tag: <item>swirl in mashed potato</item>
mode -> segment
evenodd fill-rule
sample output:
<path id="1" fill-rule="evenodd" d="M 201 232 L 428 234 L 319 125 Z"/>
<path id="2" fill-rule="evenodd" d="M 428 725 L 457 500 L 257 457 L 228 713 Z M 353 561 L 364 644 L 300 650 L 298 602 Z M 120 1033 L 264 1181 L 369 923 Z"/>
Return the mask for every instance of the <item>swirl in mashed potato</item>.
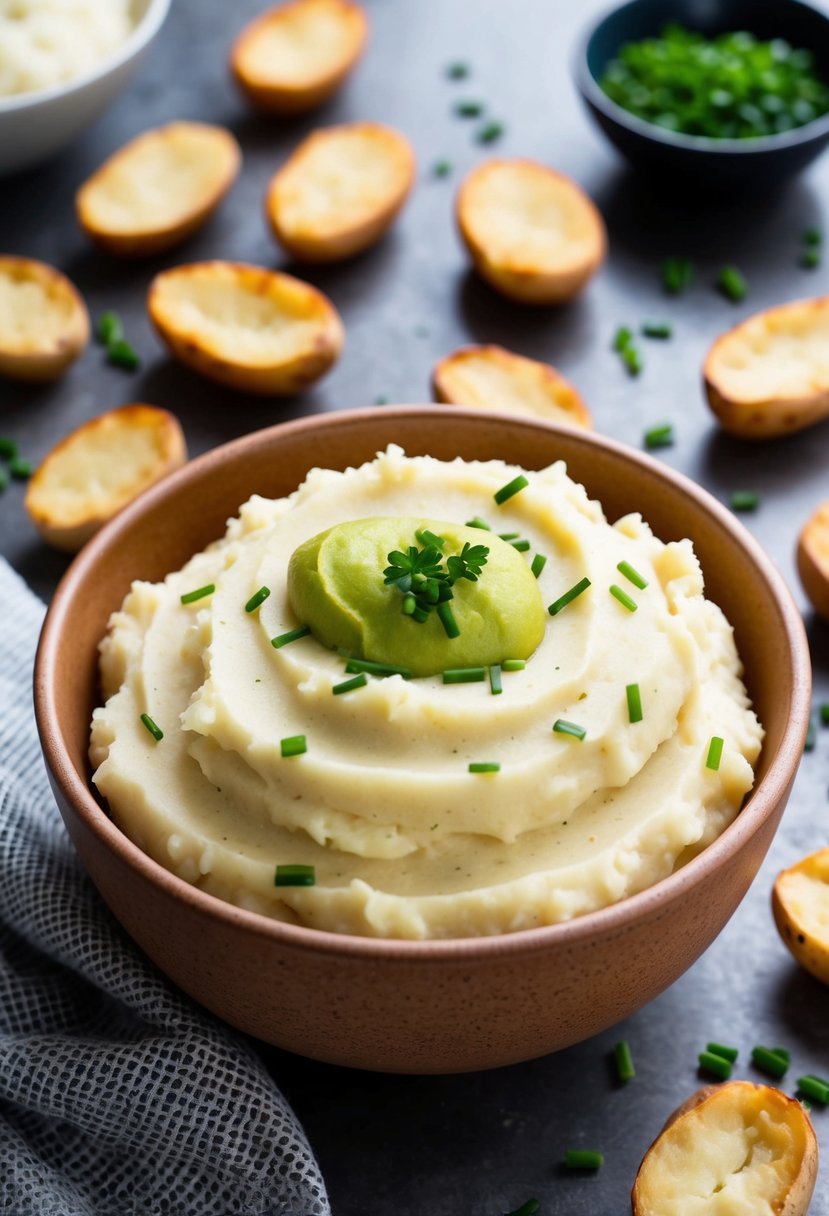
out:
<path id="1" fill-rule="evenodd" d="M 91 748 L 94 780 L 121 828 L 156 861 L 205 891 L 246 908 L 322 930 L 383 937 L 436 938 L 496 934 L 560 922 L 613 903 L 664 878 L 717 837 L 736 815 L 751 784 L 763 732 L 748 702 L 730 626 L 717 606 L 704 598 L 702 574 L 690 541 L 663 544 L 637 514 L 610 523 L 561 462 L 527 475 L 530 485 L 498 507 L 492 495 L 521 471 L 504 463 L 408 458 L 394 446 L 364 466 L 342 472 L 314 469 L 296 492 L 281 501 L 252 497 L 219 541 L 160 584 L 136 582 L 100 647 L 105 706 L 94 711 Z M 500 696 L 485 682 L 445 685 L 440 676 L 375 678 L 343 696 L 331 692 L 345 678 L 343 657 L 308 635 L 275 650 L 270 640 L 299 626 L 287 598 L 287 567 L 295 547 L 336 523 L 380 516 L 436 517 L 461 523 L 482 516 L 497 531 L 517 531 L 548 559 L 537 583 L 546 606 L 586 577 L 591 586 L 548 621 L 542 642 L 522 670 L 504 672 Z M 315 886 L 275 887 L 276 864 L 313 865 Z M 631 724 L 625 688 L 638 684 L 643 720 Z M 279 741 L 304 734 L 308 751 L 285 758 Z M 649 584 L 640 590 L 618 573 L 618 563 L 627 561 Z M 718 770 L 705 765 L 712 736 L 725 741 Z M 193 604 L 181 604 L 181 595 L 212 583 L 216 591 Z M 253 614 L 243 606 L 262 585 L 272 593 Z M 584 728 L 582 740 L 551 729 L 561 719 Z M 620 583 L 637 606 L 633 612 L 608 591 Z M 144 712 L 164 731 L 157 743 L 139 720 Z M 499 763 L 498 772 L 470 773 L 469 764 Z"/>

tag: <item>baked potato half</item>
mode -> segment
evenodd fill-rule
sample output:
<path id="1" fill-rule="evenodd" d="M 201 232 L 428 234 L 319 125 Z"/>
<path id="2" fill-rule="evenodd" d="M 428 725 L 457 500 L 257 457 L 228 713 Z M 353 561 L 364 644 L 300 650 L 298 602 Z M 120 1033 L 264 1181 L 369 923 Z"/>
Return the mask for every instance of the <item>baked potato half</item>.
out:
<path id="1" fill-rule="evenodd" d="M 338 88 L 355 66 L 364 49 L 368 34 L 368 23 L 365 10 L 353 0 L 291 0 L 286 3 L 270 9 L 246 26 L 234 42 L 230 57 L 231 72 L 236 82 L 249 101 L 260 109 L 283 115 L 298 114 L 315 108 Z"/>
<path id="2" fill-rule="evenodd" d="M 800 579 L 807 596 L 816 612 L 824 619 L 829 621 L 829 500 L 819 506 L 806 522 L 799 536 L 796 554 L 797 566 Z"/>
<path id="3" fill-rule="evenodd" d="M 565 302 L 581 291 L 603 261 L 607 243 L 604 221 L 594 204 L 574 181 L 538 162 L 525 159 L 490 159 L 472 170 L 461 185 L 456 201 L 456 219 L 461 236 L 479 274 L 504 296 L 525 304 L 548 305 Z"/>
<path id="4" fill-rule="evenodd" d="M 46 382 L 60 377 L 87 346 L 90 334 L 89 314 L 81 295 L 67 277 L 50 265 L 36 260 L 8 255 L 0 255 L 0 375 L 26 382 Z"/>
<path id="5" fill-rule="evenodd" d="M 377 123 L 363 122 L 344 124 L 312 132 L 272 178 L 266 197 L 266 214 L 275 237 L 296 260 L 315 263 L 331 262 L 350 257 L 371 246 L 388 230 L 406 200 L 414 182 L 415 158 L 409 141 L 398 131 Z"/>
<path id="6" fill-rule="evenodd" d="M 140 134 L 115 153 L 77 190 L 76 211 L 80 225 L 92 241 L 109 253 L 125 257 L 144 257 L 157 254 L 179 244 L 205 222 L 233 185 L 241 164 L 241 151 L 233 135 L 222 127 L 196 122 L 175 122 Z"/>
<path id="7" fill-rule="evenodd" d="M 778 1216 L 805 1216 L 813 1193 L 818 1167 L 818 1145 L 812 1125 L 802 1105 L 772 1086 L 737 1081 L 703 1088 L 684 1103 L 671 1117 L 642 1160 L 631 1195 L 633 1216 L 716 1216 L 756 1216 L 762 1212 Z"/>
<path id="8" fill-rule="evenodd" d="M 187 455 L 186 443 L 179 421 L 166 410 L 143 404 L 131 404 L 110 411 L 88 421 L 60 441 L 47 455 L 29 480 L 24 501 L 27 512 L 44 540 L 62 550 L 76 552 L 105 523 L 143 490 L 185 462 Z"/>
<path id="9" fill-rule="evenodd" d="M 586 405 L 574 387 L 551 365 L 515 353 L 496 345 L 481 345 L 461 348 L 448 355 L 435 366 L 432 377 L 433 396 L 437 402 L 497 410 L 534 417 L 585 429 L 592 429 L 592 418 Z"/>
<path id="10" fill-rule="evenodd" d="M 710 348 L 703 366 L 704 388 L 710 406 L 724 430 L 746 440 L 766 440 L 781 437 L 813 425 L 829 415 L 829 296 L 815 299 L 795 301 L 757 313 L 719 337 Z"/>
<path id="11" fill-rule="evenodd" d="M 775 922 L 782 939 L 799 964 L 824 984 L 829 985 L 829 848 L 824 848 L 805 857 L 779 874 L 773 886 L 772 905 Z"/>
<path id="12" fill-rule="evenodd" d="M 338 312 L 322 292 L 293 276 L 248 264 L 214 261 L 180 266 L 158 274 L 149 286 L 148 313 L 157 333 L 175 357 L 203 376 L 234 388 L 256 394 L 288 395 L 300 392 L 328 371 L 339 355 L 345 337 Z"/>

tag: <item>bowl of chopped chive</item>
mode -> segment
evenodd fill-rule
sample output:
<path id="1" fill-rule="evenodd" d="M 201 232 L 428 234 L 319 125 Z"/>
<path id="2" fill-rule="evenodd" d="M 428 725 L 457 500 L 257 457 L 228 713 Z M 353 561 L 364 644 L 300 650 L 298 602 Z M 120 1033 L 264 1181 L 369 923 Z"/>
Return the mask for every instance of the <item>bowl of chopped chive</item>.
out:
<path id="1" fill-rule="evenodd" d="M 673 178 L 718 192 L 779 182 L 803 169 L 823 150 L 829 138 L 829 15 L 797 0 L 629 0 L 597 20 L 582 38 L 575 60 L 576 85 L 590 113 L 617 149 L 634 165 L 669 185 Z"/>
<path id="2" fill-rule="evenodd" d="M 785 807 L 804 746 L 811 696 L 808 648 L 799 614 L 777 570 L 733 513 L 687 479 L 639 452 L 594 434 L 513 415 L 425 406 L 327 413 L 256 432 L 197 458 L 136 499 L 88 543 L 69 568 L 49 607 L 38 651 L 34 685 L 36 716 L 52 787 L 74 847 L 106 903 L 139 946 L 186 992 L 231 1025 L 284 1049 L 340 1065 L 391 1072 L 444 1073 L 492 1068 L 544 1055 L 594 1035 L 632 1013 L 677 979 L 715 938 L 742 900 L 764 857 Z M 508 460 L 526 473 L 503 487 L 491 510 L 519 509 L 523 484 L 558 460 L 602 504 L 609 521 L 641 512 L 664 544 L 693 536 L 709 598 L 728 616 L 743 663 L 745 687 L 765 732 L 750 794 L 729 825 L 671 873 L 617 902 L 561 921 L 470 936 L 391 938 L 324 929 L 268 915 L 252 900 L 218 898 L 207 875 L 174 873 L 122 831 L 91 782 L 90 719 L 99 703 L 98 648 L 110 618 L 136 580 L 161 580 L 224 532 L 226 520 L 252 495 L 290 495 L 314 467 L 352 471 L 394 442 L 410 455 L 470 461 Z M 302 854 L 275 859 L 274 887 L 295 901 L 313 893 L 320 876 Z M 476 692 L 508 703 L 525 664 L 502 663 L 503 683 L 465 685 L 469 671 L 443 673 L 454 697 Z M 350 661 L 332 691 L 338 712 L 371 692 L 377 664 Z M 592 594 L 582 580 L 558 595 L 560 579 L 552 578 L 549 618 L 569 629 Z M 469 779 L 488 788 L 509 778 L 510 750 L 488 749 L 470 756 Z M 615 567 L 628 588 L 607 597 L 625 623 L 643 616 L 632 612 L 644 580 L 624 561 Z M 570 715 L 543 723 L 556 748 L 586 748 L 583 717 Z M 634 684 L 619 690 L 625 723 L 648 724 L 651 691 Z M 281 740 L 281 760 L 293 773 L 313 756 L 314 737 L 293 733 Z M 140 748 L 164 748 L 173 725 L 148 717 L 136 730 Z M 239 597 L 239 620 L 253 627 L 277 597 L 260 586 L 255 602 Z M 306 644 L 308 629 L 300 626 L 273 639 L 266 653 L 283 654 Z M 187 612 L 199 612 L 216 590 L 204 580 L 186 589 Z M 714 772 L 724 758 L 720 740 L 707 745 L 696 761 L 703 772 Z M 550 560 L 544 574 L 561 574 L 560 559 Z"/>

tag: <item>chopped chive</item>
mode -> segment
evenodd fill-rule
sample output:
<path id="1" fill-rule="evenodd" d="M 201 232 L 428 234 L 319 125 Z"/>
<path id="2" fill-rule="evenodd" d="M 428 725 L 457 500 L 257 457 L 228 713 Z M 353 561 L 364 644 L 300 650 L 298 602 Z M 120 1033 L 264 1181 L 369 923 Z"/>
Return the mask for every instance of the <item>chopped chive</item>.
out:
<path id="1" fill-rule="evenodd" d="M 821 230 L 813 227 L 805 230 L 802 237 L 803 243 L 808 246 L 821 246 L 823 238 Z"/>
<path id="2" fill-rule="evenodd" d="M 497 533 L 499 539 L 506 541 L 512 541 L 520 537 L 520 533 L 516 531 L 511 532 Z"/>
<path id="3" fill-rule="evenodd" d="M 271 594 L 270 590 L 267 586 L 263 586 L 245 603 L 245 611 L 250 614 L 256 610 Z"/>
<path id="4" fill-rule="evenodd" d="M 821 264 L 822 260 L 821 251 L 816 248 L 808 248 L 803 250 L 800 259 L 800 266 L 805 269 L 817 269 Z"/>
<path id="5" fill-rule="evenodd" d="M 640 351 L 633 344 L 629 344 L 621 353 L 621 358 L 630 375 L 634 376 L 638 376 L 644 368 L 644 361 Z"/>
<path id="6" fill-rule="evenodd" d="M 806 737 L 804 743 L 804 752 L 811 752 L 815 749 L 817 738 L 817 734 L 814 719 L 810 716 L 807 729 Z"/>
<path id="7" fill-rule="evenodd" d="M 30 461 L 18 457 L 14 457 L 9 461 L 8 472 L 13 479 L 20 480 L 25 480 L 32 476 L 33 466 Z"/>
<path id="8" fill-rule="evenodd" d="M 721 269 L 718 275 L 716 285 L 721 293 L 733 302 L 740 302 L 745 298 L 748 292 L 748 285 L 744 277 L 738 268 L 732 265 L 727 265 Z"/>
<path id="9" fill-rule="evenodd" d="M 532 561 L 531 567 L 531 571 L 535 578 L 538 579 L 546 564 L 548 559 L 544 554 L 536 553 Z"/>
<path id="10" fill-rule="evenodd" d="M 640 690 L 638 682 L 626 685 L 626 696 L 629 720 L 632 725 L 643 720 L 643 715 Z"/>
<path id="11" fill-rule="evenodd" d="M 456 61 L 448 65 L 446 72 L 448 78 L 454 80 L 466 78 L 470 72 L 469 65 L 463 61 Z"/>
<path id="12" fill-rule="evenodd" d="M 208 584 L 190 592 L 180 595 L 180 602 L 183 604 L 189 604 L 211 595 L 215 592 L 215 584 Z"/>
<path id="13" fill-rule="evenodd" d="M 791 1054 L 789 1050 L 781 1047 L 775 1047 L 770 1049 L 777 1055 L 789 1063 L 791 1059 Z"/>
<path id="14" fill-rule="evenodd" d="M 499 772 L 501 767 L 499 762 L 470 762 L 467 770 L 471 773 L 495 773 Z"/>
<path id="15" fill-rule="evenodd" d="M 442 178 L 450 175 L 452 169 L 452 165 L 450 161 L 446 159 L 442 159 L 434 162 L 432 169 L 432 175 L 435 177 Z"/>
<path id="16" fill-rule="evenodd" d="M 616 1044 L 614 1052 L 617 1078 L 620 1083 L 625 1083 L 635 1077 L 635 1070 L 629 1045 L 624 1039 Z"/>
<path id="17" fill-rule="evenodd" d="M 777 1079 L 782 1079 L 789 1067 L 789 1061 L 773 1050 L 758 1045 L 752 1051 L 751 1055 L 753 1064 L 760 1070 Z"/>
<path id="18" fill-rule="evenodd" d="M 502 693 L 501 669 L 499 664 L 489 666 L 489 677 L 490 687 L 492 695 L 497 695 Z"/>
<path id="19" fill-rule="evenodd" d="M 286 758 L 298 756 L 307 752 L 307 743 L 305 735 L 298 735 L 281 739 L 280 744 L 281 755 Z"/>
<path id="20" fill-rule="evenodd" d="M 0 494 L 6 491 L 8 487 L 9 481 L 8 475 L 5 471 L 0 469 Z"/>
<path id="21" fill-rule="evenodd" d="M 724 742 L 723 738 L 714 736 L 710 742 L 706 760 L 706 767 L 713 771 L 717 771 L 720 766 Z"/>
<path id="22" fill-rule="evenodd" d="M 297 886 L 314 886 L 316 881 L 314 866 L 301 864 L 276 865 L 274 883 L 276 887 Z"/>
<path id="23" fill-rule="evenodd" d="M 308 626 L 302 626 L 277 636 L 271 639 L 271 645 L 277 649 L 309 635 L 312 632 Z"/>
<path id="24" fill-rule="evenodd" d="M 672 326 L 667 322 L 647 321 L 641 324 L 641 331 L 644 336 L 654 339 L 660 339 L 665 340 L 670 339 L 673 335 L 673 331 Z"/>
<path id="25" fill-rule="evenodd" d="M 822 725 L 826 726 L 829 725 L 829 703 L 822 703 L 820 707 L 820 716 Z"/>
<path id="26" fill-rule="evenodd" d="M 442 551 L 446 543 L 445 538 L 436 535 L 427 528 L 416 530 L 415 535 L 422 545 L 427 546 L 431 546 Z"/>
<path id="27" fill-rule="evenodd" d="M 797 1079 L 797 1088 L 805 1096 L 823 1105 L 829 1104 L 829 1083 L 813 1076 L 806 1075 Z"/>
<path id="28" fill-rule="evenodd" d="M 135 371 L 140 365 L 140 358 L 129 343 L 122 339 L 111 343 L 107 347 L 107 359 L 110 364 L 129 371 Z"/>
<path id="29" fill-rule="evenodd" d="M 380 406 L 386 405 L 390 403 L 390 397 L 387 395 L 381 394 L 376 396 L 374 400 L 374 404 Z"/>
<path id="30" fill-rule="evenodd" d="M 442 624 L 447 637 L 453 639 L 459 636 L 461 631 L 450 605 L 446 600 L 437 604 L 436 609 L 436 613 Z"/>
<path id="31" fill-rule="evenodd" d="M 557 719 L 552 728 L 553 732 L 570 736 L 580 741 L 584 739 L 586 735 L 586 728 L 563 719 Z"/>
<path id="32" fill-rule="evenodd" d="M 623 560 L 618 563 L 616 568 L 623 576 L 640 590 L 647 588 L 649 584 L 647 580 L 632 567 L 628 562 Z"/>
<path id="33" fill-rule="evenodd" d="M 507 501 L 529 485 L 528 479 L 523 474 L 518 476 L 495 492 L 493 496 L 496 503 L 500 505 Z"/>
<path id="34" fill-rule="evenodd" d="M 548 607 L 548 611 L 550 615 L 555 616 L 584 592 L 591 584 L 590 578 L 584 577 Z"/>
<path id="35" fill-rule="evenodd" d="M 738 1048 L 721 1044 L 714 1042 L 709 1042 L 706 1046 L 707 1052 L 719 1056 L 733 1064 L 737 1060 L 739 1053 Z"/>
<path id="36" fill-rule="evenodd" d="M 509 542 L 514 549 L 519 552 L 527 552 L 531 547 L 530 541 L 524 538 L 520 538 Z"/>
<path id="37" fill-rule="evenodd" d="M 710 1051 L 699 1052 L 698 1059 L 699 1069 L 723 1080 L 729 1080 L 732 1070 L 732 1064 L 729 1060 L 718 1054 Z"/>
<path id="38" fill-rule="evenodd" d="M 332 687 L 332 695 L 340 695 L 367 685 L 367 677 L 365 673 L 360 673 L 350 679 L 337 684 Z"/>
<path id="39" fill-rule="evenodd" d="M 673 445 L 674 441 L 673 425 L 669 423 L 665 423 L 651 428 L 644 433 L 644 446 L 649 450 Z"/>
<path id="40" fill-rule="evenodd" d="M 124 336 L 123 325 L 119 314 L 113 311 L 106 311 L 100 316 L 97 326 L 97 337 L 99 342 L 108 348 L 118 342 L 123 340 Z"/>
<path id="41" fill-rule="evenodd" d="M 466 526 L 488 531 L 492 531 L 491 526 L 478 516 L 475 516 L 473 519 L 466 521 Z"/>
<path id="42" fill-rule="evenodd" d="M 507 1216 L 536 1216 L 540 1211 L 540 1203 L 536 1198 L 531 1198 L 523 1203 L 520 1207 L 512 1212 L 507 1214 Z"/>
<path id="43" fill-rule="evenodd" d="M 621 353 L 629 347 L 633 339 L 633 332 L 629 327 L 623 326 L 619 326 L 615 332 L 612 343 L 612 349 L 618 353 Z"/>
<path id="44" fill-rule="evenodd" d="M 399 675 L 406 679 L 411 678 L 411 671 L 407 668 L 399 666 L 355 658 L 349 658 L 346 664 L 345 670 L 347 674 L 354 674 L 363 672 L 381 677 Z"/>
<path id="45" fill-rule="evenodd" d="M 416 598 L 413 594 L 407 593 L 403 598 L 401 612 L 405 615 L 414 615 L 418 606 Z M 424 612 L 424 619 L 428 618 L 428 613 Z"/>
<path id="46" fill-rule="evenodd" d="M 669 257 L 662 263 L 661 275 L 664 288 L 670 294 L 680 294 L 689 287 L 693 280 L 694 274 L 693 265 L 689 258 L 677 257 Z"/>
<path id="47" fill-rule="evenodd" d="M 413 620 L 421 624 L 427 620 L 429 616 L 429 611 L 420 605 L 416 605 L 411 614 Z"/>
<path id="48" fill-rule="evenodd" d="M 469 118 L 479 117 L 483 112 L 484 108 L 483 104 L 477 101 L 468 100 L 456 103 L 454 110 L 455 114 L 460 117 L 471 117 Z"/>
<path id="49" fill-rule="evenodd" d="M 760 495 L 757 491 L 745 490 L 733 492 L 730 497 L 730 504 L 732 509 L 737 512 L 744 512 L 756 510 L 760 502 Z"/>
<path id="50" fill-rule="evenodd" d="M 566 1168 L 571 1169 L 597 1170 L 602 1166 L 604 1158 L 601 1152 L 594 1150 L 583 1150 L 567 1149 L 564 1155 L 564 1164 Z"/>
<path id="51" fill-rule="evenodd" d="M 141 713 L 140 720 L 144 726 L 156 741 L 160 741 L 163 737 L 163 732 L 151 717 L 146 713 Z"/>
<path id="52" fill-rule="evenodd" d="M 505 130 L 504 124 L 498 121 L 490 121 L 483 126 L 477 133 L 477 141 L 480 143 L 490 143 L 498 139 L 504 134 Z"/>
<path id="53" fill-rule="evenodd" d="M 630 612 L 635 612 L 638 607 L 637 603 L 620 587 L 613 583 L 609 588 L 610 594 L 624 607 Z"/>
<path id="54" fill-rule="evenodd" d="M 18 453 L 18 448 L 16 442 L 9 438 L 0 436 L 0 458 L 8 460 L 14 459 Z"/>
<path id="55" fill-rule="evenodd" d="M 444 684 L 455 684 L 484 681 L 487 677 L 487 669 L 484 667 L 464 667 L 466 668 L 445 669 L 442 674 L 442 679 Z"/>
<path id="56" fill-rule="evenodd" d="M 524 670 L 526 666 L 526 660 L 522 659 L 506 659 L 502 661 L 501 666 L 502 671 L 509 672 Z"/>

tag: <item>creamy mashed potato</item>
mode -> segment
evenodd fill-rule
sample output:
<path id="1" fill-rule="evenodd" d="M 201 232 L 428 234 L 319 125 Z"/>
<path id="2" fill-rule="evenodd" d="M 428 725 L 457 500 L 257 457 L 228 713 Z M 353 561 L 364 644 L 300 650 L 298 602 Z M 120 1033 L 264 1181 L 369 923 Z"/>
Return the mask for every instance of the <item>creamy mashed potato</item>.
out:
<path id="1" fill-rule="evenodd" d="M 393 447 L 369 464 L 343 472 L 314 469 L 296 493 L 280 501 L 252 497 L 219 541 L 160 584 L 136 582 L 100 647 L 105 706 L 94 711 L 91 746 L 94 780 L 121 828 L 158 862 L 207 892 L 246 908 L 320 929 L 385 937 L 420 938 L 494 934 L 554 923 L 609 905 L 662 879 L 719 835 L 734 818 L 751 783 L 763 732 L 748 703 L 730 627 L 718 607 L 704 598 L 702 573 L 689 540 L 664 545 L 637 514 L 610 524 L 561 463 L 527 474 L 529 485 L 498 507 L 492 495 L 521 471 L 498 461 L 483 463 L 412 458 Z M 441 676 L 369 678 L 365 686 L 338 696 L 331 689 L 345 679 L 345 658 L 308 635 L 276 649 L 270 640 L 302 625 L 291 612 L 286 583 L 290 554 L 303 542 L 345 519 L 418 515 L 462 523 L 480 516 L 498 532 L 517 532 L 548 558 L 537 583 L 546 606 L 587 577 L 591 585 L 548 621 L 543 641 L 522 670 L 504 672 L 500 696 L 485 682 L 445 685 Z M 315 886 L 275 887 L 275 865 L 313 865 Z M 631 723 L 626 688 L 638 684 L 643 718 Z M 306 752 L 285 758 L 279 741 L 303 734 Z M 724 740 L 719 769 L 705 764 L 713 737 Z M 641 590 L 618 572 L 625 561 L 649 584 Z M 272 592 L 254 613 L 244 606 L 263 585 Z M 213 584 L 216 591 L 188 605 L 180 595 Z M 552 729 L 561 719 L 585 731 L 582 739 Z M 619 585 L 637 606 L 633 612 L 609 592 Z M 164 732 L 156 742 L 139 718 L 144 713 Z M 471 773 L 473 763 L 498 763 L 498 772 Z"/>
<path id="2" fill-rule="evenodd" d="M 115 52 L 126 40 L 134 27 L 131 0 L 0 0 L 0 97 L 50 88 L 82 75 Z"/>

